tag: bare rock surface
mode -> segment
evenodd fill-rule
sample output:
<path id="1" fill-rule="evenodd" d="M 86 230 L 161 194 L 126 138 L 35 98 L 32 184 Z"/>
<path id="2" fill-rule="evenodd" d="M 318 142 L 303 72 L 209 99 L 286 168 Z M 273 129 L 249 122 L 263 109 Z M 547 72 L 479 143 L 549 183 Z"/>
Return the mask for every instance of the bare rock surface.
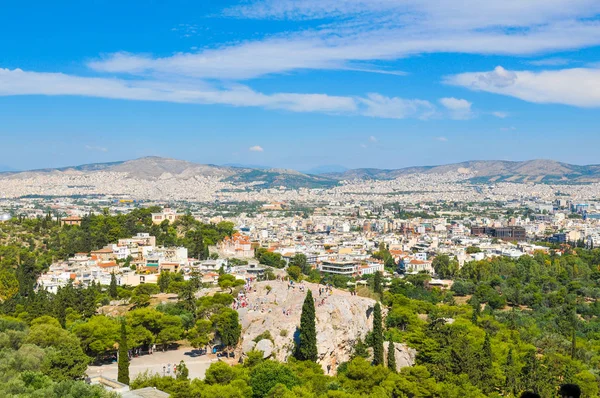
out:
<path id="1" fill-rule="evenodd" d="M 304 283 L 304 292 L 297 284 L 295 288 L 289 288 L 287 282 L 279 281 L 256 282 L 248 296 L 249 307 L 238 309 L 242 326 L 242 346 L 245 352 L 250 345 L 249 342 L 268 330 L 274 341 L 271 357 L 284 362 L 292 353 L 294 345 L 294 337 L 300 324 L 301 309 L 306 295 L 306 289 L 311 289 L 315 300 L 318 358 L 318 362 L 326 372 L 333 374 L 339 364 L 349 360 L 354 346 L 357 340 L 365 337 L 372 328 L 372 311 L 375 301 L 368 298 L 353 296 L 348 292 L 334 289 L 332 294 L 319 294 L 319 284 Z M 271 292 L 267 291 L 266 286 L 271 286 Z M 258 344 L 254 349 L 259 349 Z"/>

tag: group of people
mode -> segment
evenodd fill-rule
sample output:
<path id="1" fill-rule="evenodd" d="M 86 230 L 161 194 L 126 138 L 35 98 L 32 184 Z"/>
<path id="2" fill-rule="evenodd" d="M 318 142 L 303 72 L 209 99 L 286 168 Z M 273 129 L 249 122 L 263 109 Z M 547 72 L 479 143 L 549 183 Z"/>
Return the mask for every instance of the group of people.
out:
<path id="1" fill-rule="evenodd" d="M 565 384 L 560 387 L 559 393 L 559 397 L 564 398 L 581 398 L 581 390 L 579 386 L 575 384 Z M 520 398 L 542 398 L 539 394 L 533 392 L 527 391 L 521 394 Z"/>
<path id="2" fill-rule="evenodd" d="M 322 296 L 323 294 L 328 295 L 332 295 L 333 293 L 333 289 L 331 285 L 329 284 L 330 285 L 325 285 L 323 288 L 319 287 L 319 296 Z"/>

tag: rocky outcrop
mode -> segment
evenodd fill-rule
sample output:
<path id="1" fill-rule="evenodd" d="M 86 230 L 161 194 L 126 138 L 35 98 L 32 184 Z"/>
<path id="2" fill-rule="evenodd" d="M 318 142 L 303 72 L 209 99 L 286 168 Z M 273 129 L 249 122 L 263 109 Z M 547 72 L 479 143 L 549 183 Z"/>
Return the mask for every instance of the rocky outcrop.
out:
<path id="1" fill-rule="evenodd" d="M 333 374 L 339 364 L 349 360 L 354 346 L 358 339 L 364 338 L 372 328 L 372 310 L 375 300 L 354 296 L 347 292 L 336 290 L 331 295 L 319 294 L 319 285 L 305 283 L 305 289 L 312 289 L 315 300 L 318 360 L 326 373 Z M 255 291 L 248 294 L 249 307 L 238 309 L 242 326 L 242 341 L 243 353 L 253 348 L 258 350 L 261 343 L 265 344 L 262 339 L 254 348 L 249 342 L 268 330 L 274 340 L 271 357 L 284 362 L 292 353 L 295 335 L 300 322 L 301 309 L 307 290 L 301 291 L 299 287 L 289 288 L 286 282 L 276 281 L 257 282 Z M 271 286 L 271 291 L 266 290 L 266 286 Z"/>
<path id="2" fill-rule="evenodd" d="M 257 351 L 261 351 L 263 353 L 263 357 L 264 359 L 269 358 L 272 354 L 273 353 L 274 345 L 272 341 L 268 339 L 261 339 L 256 345 L 254 349 Z"/>
<path id="3" fill-rule="evenodd" d="M 406 367 L 414 366 L 417 353 L 415 349 L 409 347 L 405 344 L 398 343 L 394 343 L 394 350 L 396 362 L 396 370 L 399 371 L 403 368 Z M 387 363 L 388 350 L 387 341 L 384 346 L 384 353 L 385 363 Z"/>

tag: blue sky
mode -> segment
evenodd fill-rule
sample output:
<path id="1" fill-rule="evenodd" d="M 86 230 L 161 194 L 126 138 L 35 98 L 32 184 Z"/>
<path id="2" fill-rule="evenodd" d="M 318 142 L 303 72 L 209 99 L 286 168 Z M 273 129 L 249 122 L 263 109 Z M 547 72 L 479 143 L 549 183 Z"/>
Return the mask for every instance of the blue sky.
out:
<path id="1" fill-rule="evenodd" d="M 392 168 L 480 159 L 518 160 L 548 158 L 579 164 L 600 163 L 598 152 L 600 145 L 600 3 L 596 0 L 467 0 L 460 2 L 442 0 L 276 0 L 214 1 L 4 1 L 0 15 L 0 131 L 2 150 L 1 164 L 17 170 L 129 159 L 151 154 L 213 164 L 239 163 L 306 169 L 322 165 Z"/>

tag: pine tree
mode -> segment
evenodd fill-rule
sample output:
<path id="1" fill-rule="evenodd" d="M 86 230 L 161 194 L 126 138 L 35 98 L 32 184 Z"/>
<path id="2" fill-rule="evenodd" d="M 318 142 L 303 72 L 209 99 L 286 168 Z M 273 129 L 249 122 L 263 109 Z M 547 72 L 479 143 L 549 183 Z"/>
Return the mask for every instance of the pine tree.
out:
<path id="1" fill-rule="evenodd" d="M 382 275 L 380 271 L 376 271 L 374 275 L 374 292 L 381 295 L 383 294 Z"/>
<path id="2" fill-rule="evenodd" d="M 126 327 L 126 323 L 124 317 L 121 321 L 121 329 L 119 345 L 118 354 L 119 354 L 118 363 L 118 381 L 128 385 L 130 381 L 129 374 L 129 364 L 128 347 Z"/>
<path id="3" fill-rule="evenodd" d="M 396 368 L 395 347 L 393 341 L 389 341 L 388 344 L 388 351 L 387 366 L 392 372 L 396 372 Z"/>
<path id="4" fill-rule="evenodd" d="M 114 272 L 112 273 L 111 274 L 111 279 L 109 289 L 109 294 L 111 298 L 115 299 L 118 297 L 117 282 Z"/>
<path id="5" fill-rule="evenodd" d="M 373 365 L 384 365 L 384 346 L 382 322 L 382 318 L 381 307 L 377 302 L 374 308 L 373 333 L 372 341 L 373 345 Z"/>
<path id="6" fill-rule="evenodd" d="M 300 323 L 300 331 L 298 341 L 296 342 L 295 357 L 299 360 L 305 360 L 316 361 L 318 354 L 316 340 L 315 310 L 313 297 L 310 289 L 309 289 L 303 304 Z"/>

